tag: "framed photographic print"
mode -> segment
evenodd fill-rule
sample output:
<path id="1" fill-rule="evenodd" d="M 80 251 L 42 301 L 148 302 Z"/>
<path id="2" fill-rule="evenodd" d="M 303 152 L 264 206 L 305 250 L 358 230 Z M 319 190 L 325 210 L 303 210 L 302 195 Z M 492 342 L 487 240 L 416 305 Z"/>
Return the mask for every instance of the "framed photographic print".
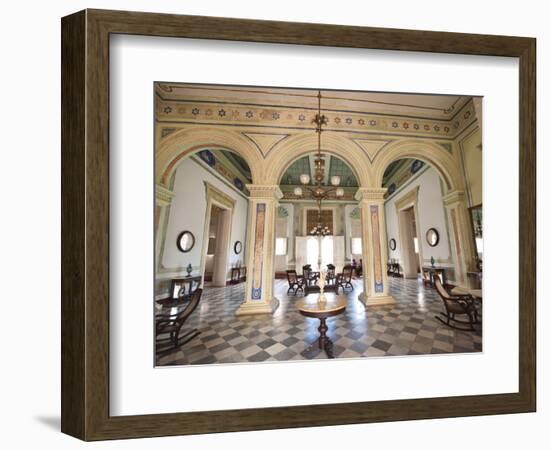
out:
<path id="1" fill-rule="evenodd" d="M 86 10 L 62 19 L 62 431 L 85 440 L 157 436 L 535 411 L 535 39 L 525 38 L 109 11 Z"/>

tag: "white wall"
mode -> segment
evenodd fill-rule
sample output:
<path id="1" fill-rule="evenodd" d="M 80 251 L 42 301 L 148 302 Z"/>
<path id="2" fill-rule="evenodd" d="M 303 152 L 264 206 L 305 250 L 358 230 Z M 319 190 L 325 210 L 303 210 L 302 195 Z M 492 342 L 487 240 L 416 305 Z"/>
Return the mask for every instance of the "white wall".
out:
<path id="1" fill-rule="evenodd" d="M 385 206 L 388 246 L 388 258 L 402 261 L 401 250 L 402 246 L 399 236 L 399 227 L 395 204 L 399 200 L 419 185 L 418 200 L 418 212 L 417 235 L 423 252 L 424 263 L 429 262 L 431 255 L 440 264 L 446 266 L 453 265 L 450 249 L 444 208 L 442 198 L 442 192 L 439 175 L 435 169 L 429 168 L 414 178 L 400 190 L 386 201 Z M 430 247 L 427 243 L 425 237 L 428 228 L 434 228 L 439 231 L 440 239 L 439 244 L 435 247 Z M 398 242 L 395 250 L 389 249 L 388 241 L 393 238 Z"/>
<path id="2" fill-rule="evenodd" d="M 171 204 L 168 222 L 166 229 L 166 237 L 162 262 L 164 267 L 175 270 L 159 278 L 171 277 L 173 273 L 183 269 L 191 263 L 196 274 L 201 272 L 201 259 L 203 248 L 204 230 L 207 204 L 204 181 L 206 181 L 225 194 L 235 200 L 232 219 L 227 279 L 230 277 L 229 268 L 239 261 L 244 262 L 246 242 L 246 231 L 248 200 L 201 165 L 187 157 L 178 167 L 175 176 L 173 190 L 175 194 Z M 181 253 L 176 246 L 177 235 L 184 230 L 192 231 L 196 239 L 195 247 L 188 253 Z M 238 256 L 234 252 L 234 243 L 238 240 L 243 243 L 243 250 Z"/>

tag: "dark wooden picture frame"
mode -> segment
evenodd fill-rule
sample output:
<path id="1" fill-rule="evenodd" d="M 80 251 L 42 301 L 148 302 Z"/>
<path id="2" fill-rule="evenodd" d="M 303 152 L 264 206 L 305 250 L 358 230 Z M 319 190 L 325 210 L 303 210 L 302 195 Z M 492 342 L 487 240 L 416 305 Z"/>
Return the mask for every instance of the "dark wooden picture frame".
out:
<path id="1" fill-rule="evenodd" d="M 62 347 L 62 431 L 85 440 L 95 440 L 284 428 L 495 414 L 535 411 L 536 403 L 536 165 L 535 82 L 536 40 L 532 38 L 281 22 L 99 10 L 86 10 L 62 18 Z M 513 57 L 519 58 L 520 99 L 519 104 L 519 200 L 519 390 L 514 393 L 297 406 L 132 416 L 109 416 L 109 37 L 113 34 L 123 34 L 356 48 Z"/>

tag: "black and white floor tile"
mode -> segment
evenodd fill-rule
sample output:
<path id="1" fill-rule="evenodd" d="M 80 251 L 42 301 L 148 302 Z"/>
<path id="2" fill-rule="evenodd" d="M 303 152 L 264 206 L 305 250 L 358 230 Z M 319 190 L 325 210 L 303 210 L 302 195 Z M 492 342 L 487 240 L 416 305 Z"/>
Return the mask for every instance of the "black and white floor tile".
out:
<path id="1" fill-rule="evenodd" d="M 235 312 L 244 298 L 245 283 L 226 287 L 205 287 L 200 305 L 186 323 L 185 328 L 197 328 L 202 334 L 176 350 L 157 345 L 156 365 L 161 366 L 199 364 L 323 359 L 327 356 L 315 346 L 310 346 L 318 337 L 319 320 L 302 317 L 294 305 L 301 296 L 286 295 L 287 283 L 282 280 L 276 280 L 275 293 L 280 302 L 280 306 L 273 315 L 236 316 Z M 354 290 L 348 293 L 348 305 L 344 314 L 328 319 L 328 335 L 334 343 L 333 351 L 335 358 L 349 358 L 448 353 L 480 352 L 482 348 L 482 333 L 479 324 L 475 332 L 458 331 L 445 326 L 433 317 L 444 308 L 435 290 L 424 287 L 420 281 L 390 278 L 390 293 L 396 300 L 396 305 L 365 308 L 357 298 L 362 289 L 362 280 L 354 280 Z M 174 313 L 178 310 L 166 308 L 163 313 Z"/>

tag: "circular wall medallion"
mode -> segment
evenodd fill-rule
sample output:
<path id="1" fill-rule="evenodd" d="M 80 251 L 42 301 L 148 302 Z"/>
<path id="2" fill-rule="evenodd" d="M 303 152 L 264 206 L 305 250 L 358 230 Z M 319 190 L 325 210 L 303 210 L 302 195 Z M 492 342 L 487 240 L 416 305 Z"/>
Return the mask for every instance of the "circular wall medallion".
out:
<path id="1" fill-rule="evenodd" d="M 242 242 L 240 241 L 236 241 L 234 245 L 234 250 L 235 254 L 240 254 L 242 250 Z"/>
<path id="2" fill-rule="evenodd" d="M 180 251 L 184 253 L 191 251 L 195 244 L 195 238 L 192 232 L 188 231 L 183 231 L 178 235 L 177 242 L 177 246 Z"/>
<path id="3" fill-rule="evenodd" d="M 396 240 L 393 238 L 391 238 L 389 242 L 389 246 L 392 251 L 396 249 Z"/>
<path id="4" fill-rule="evenodd" d="M 430 228 L 426 233 L 426 240 L 429 246 L 434 247 L 438 245 L 439 241 L 439 235 L 438 231 L 434 228 Z"/>

